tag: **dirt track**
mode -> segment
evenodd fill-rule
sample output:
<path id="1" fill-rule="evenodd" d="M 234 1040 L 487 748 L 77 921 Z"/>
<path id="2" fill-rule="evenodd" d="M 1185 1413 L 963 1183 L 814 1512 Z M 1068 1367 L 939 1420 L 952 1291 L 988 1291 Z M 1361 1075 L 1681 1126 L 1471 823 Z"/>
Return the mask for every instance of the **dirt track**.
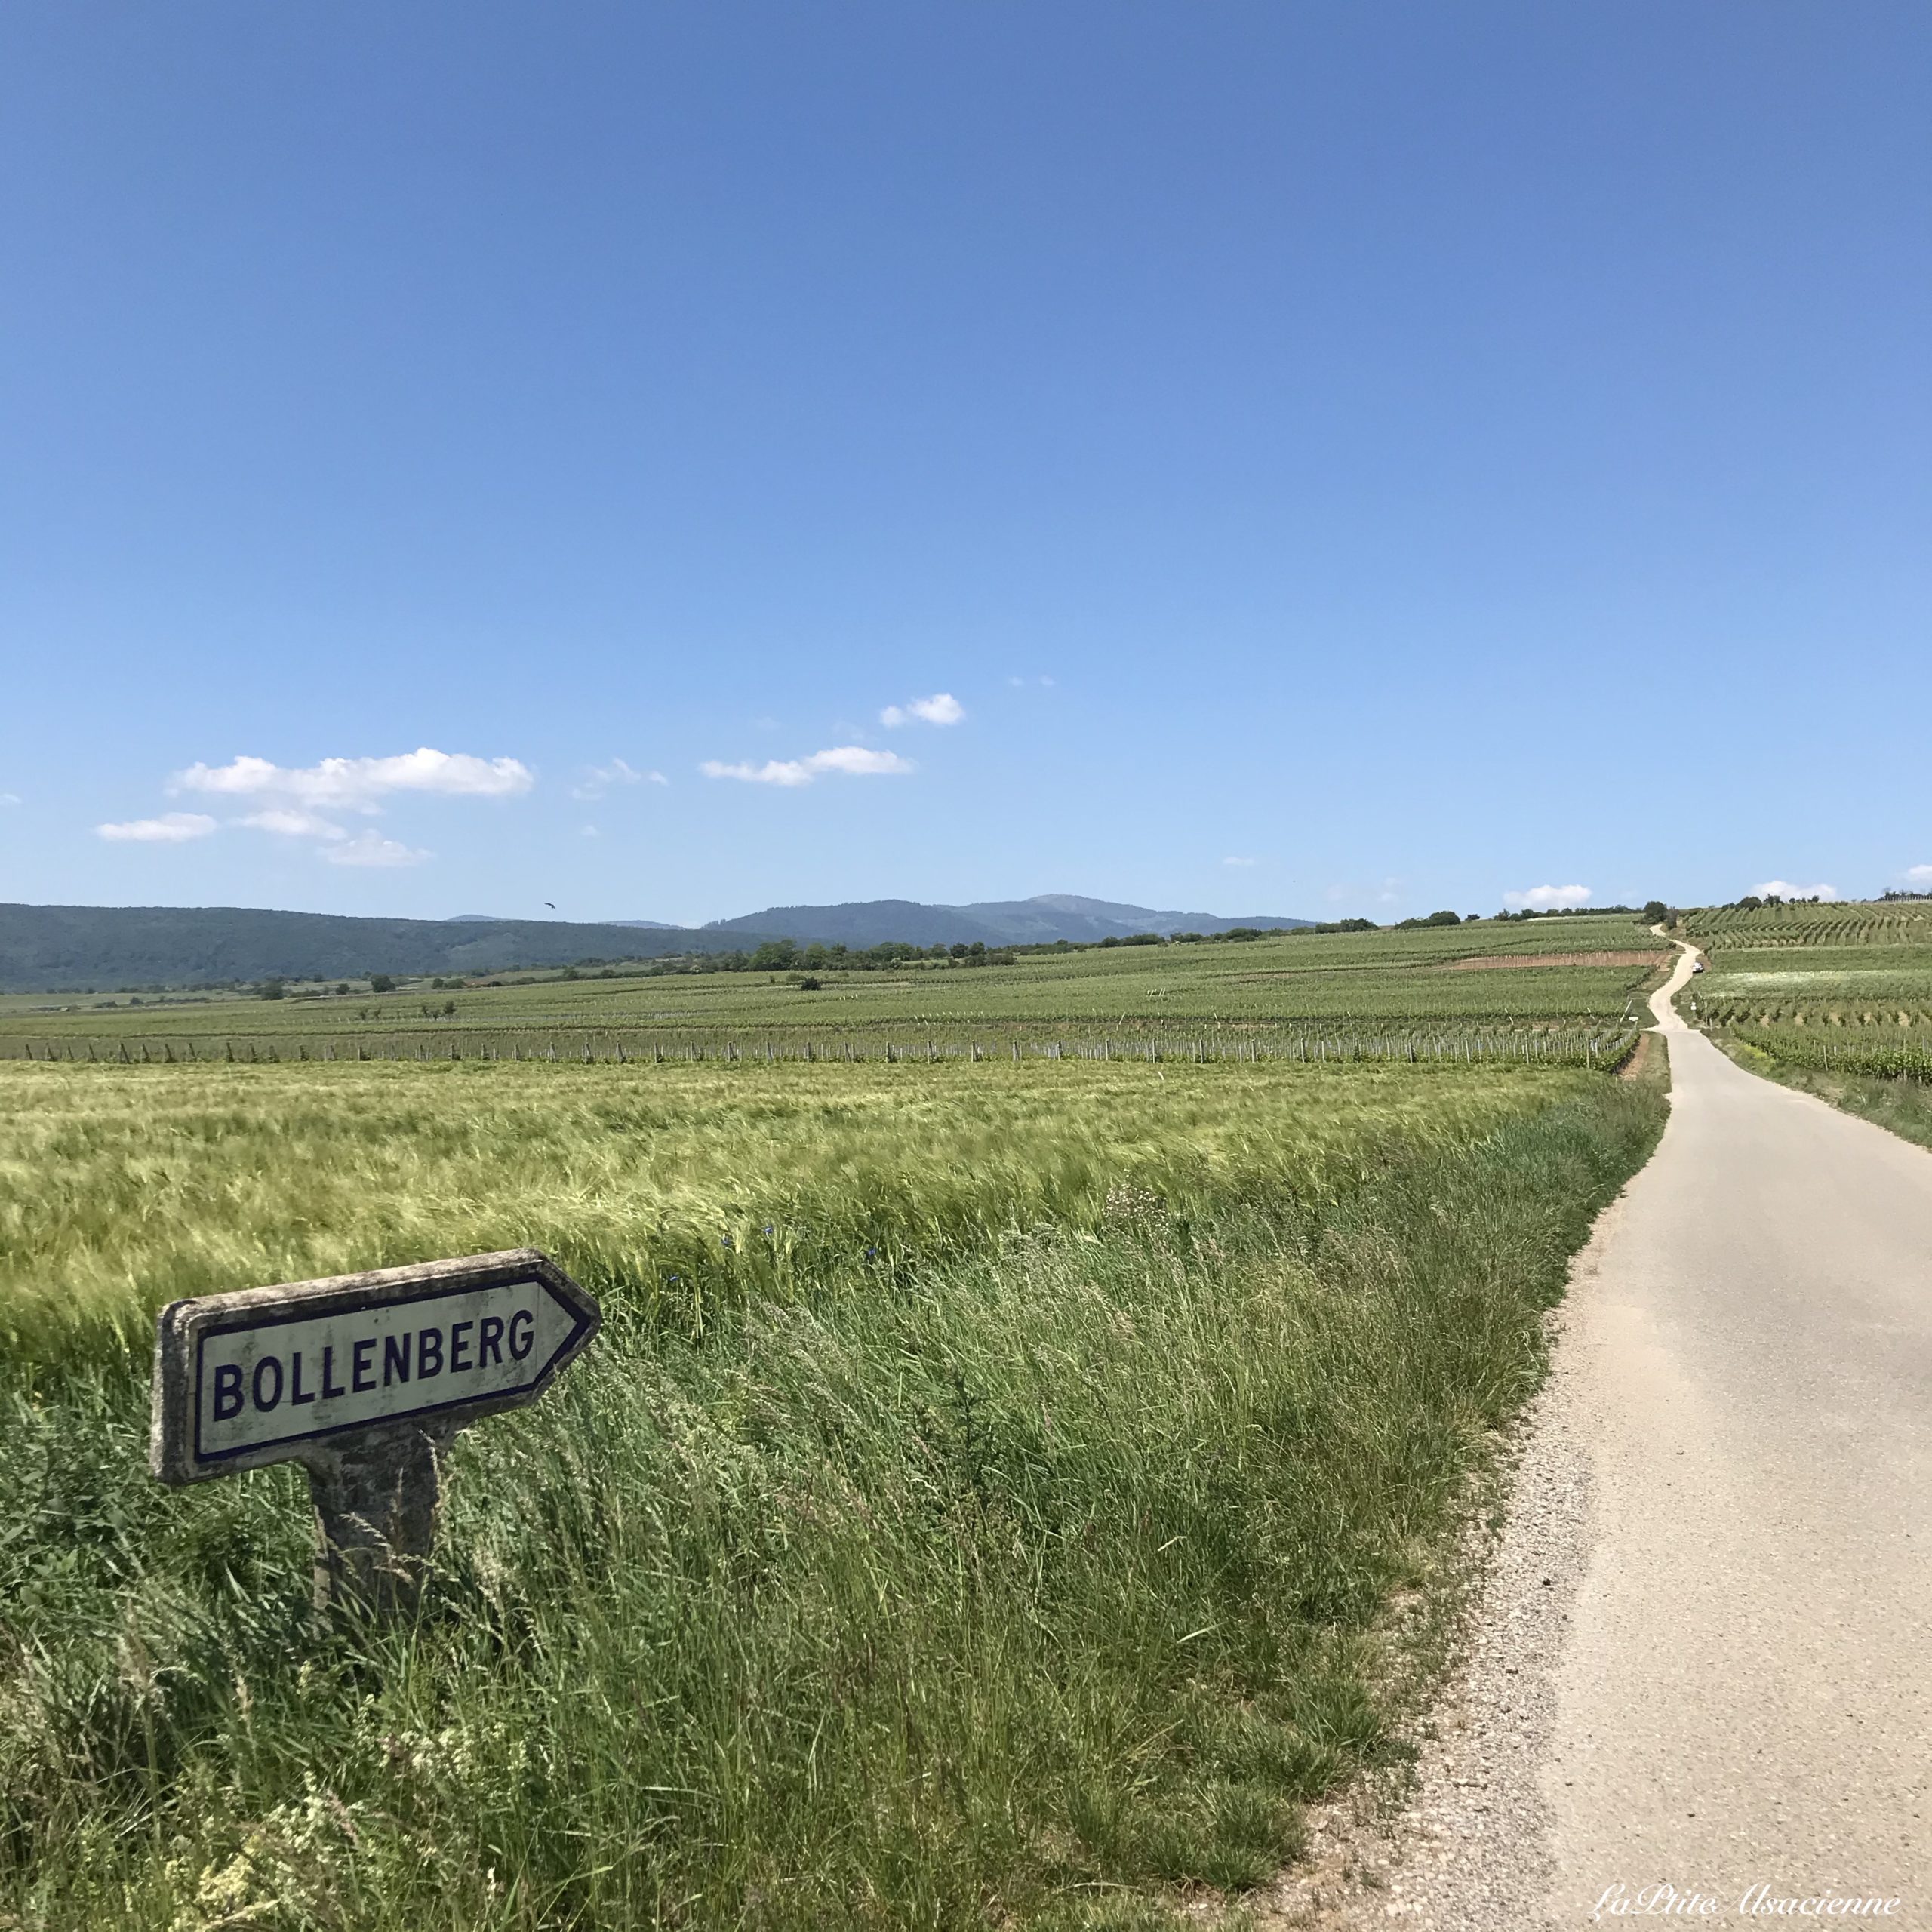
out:
<path id="1" fill-rule="evenodd" d="M 1349 1922 L 1453 1927 L 1576 1927 L 1660 1917 L 1722 1925 L 1802 1916 L 1932 1928 L 1932 1154 L 1740 1069 L 1675 1019 L 1666 989 L 1653 1001 L 1672 1055 L 1673 1118 L 1657 1156 L 1604 1219 L 1577 1270 L 1550 1383 L 1534 1411 L 1508 1524 L 1489 1580 L 1472 1657 L 1444 1710 L 1392 1869 L 1343 1909 Z M 1890 1899 L 1890 1912 L 1867 1913 L 1849 1902 Z"/>

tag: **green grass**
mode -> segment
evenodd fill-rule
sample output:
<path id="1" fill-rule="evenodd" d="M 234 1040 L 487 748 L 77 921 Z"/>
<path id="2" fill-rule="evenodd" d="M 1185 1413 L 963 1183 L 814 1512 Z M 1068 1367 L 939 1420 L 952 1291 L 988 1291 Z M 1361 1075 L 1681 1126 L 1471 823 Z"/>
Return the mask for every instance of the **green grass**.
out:
<path id="1" fill-rule="evenodd" d="M 0 1913 L 36 1927 L 461 1927 L 1163 1924 L 1192 1889 L 1255 1884 L 1295 1851 L 1303 1804 L 1389 1749 L 1389 1603 L 1435 1576 L 1494 1436 L 1540 1372 L 1540 1319 L 1592 1218 L 1654 1141 L 1662 1105 L 1651 1086 L 1557 1067 L 1064 1062 L 935 1065 L 0 1066 L 0 1240 L 7 1332 L 0 1378 Z M 542 1405 L 466 1432 L 452 1460 L 438 1572 L 419 1626 L 358 1642 L 309 1626 L 303 1478 L 286 1468 L 171 1493 L 144 1475 L 147 1318 L 180 1294 L 531 1241 L 604 1296 L 608 1323 L 591 1355 Z"/>

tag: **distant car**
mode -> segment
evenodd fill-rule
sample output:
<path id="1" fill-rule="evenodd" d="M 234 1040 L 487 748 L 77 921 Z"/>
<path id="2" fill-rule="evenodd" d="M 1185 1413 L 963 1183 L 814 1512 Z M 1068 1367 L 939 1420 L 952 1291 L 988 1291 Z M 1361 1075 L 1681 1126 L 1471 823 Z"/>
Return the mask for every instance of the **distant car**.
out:
<path id="1" fill-rule="evenodd" d="M 1694 974 L 1702 974 L 1706 970 L 1705 961 L 1698 961 L 1694 963 L 1693 970 Z"/>

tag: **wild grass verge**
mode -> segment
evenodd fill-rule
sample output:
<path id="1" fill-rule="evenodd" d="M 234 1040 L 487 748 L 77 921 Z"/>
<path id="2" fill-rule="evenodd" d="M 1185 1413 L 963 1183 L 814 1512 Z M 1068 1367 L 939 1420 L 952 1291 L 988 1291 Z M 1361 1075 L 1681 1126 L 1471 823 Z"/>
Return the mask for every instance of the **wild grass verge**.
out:
<path id="1" fill-rule="evenodd" d="M 1653 1144 L 1663 1110 L 1647 1083 L 1530 1074 L 1444 1134 L 1382 1120 L 1363 1143 L 1297 1168 L 1293 1121 L 1330 1088 L 1300 1088 L 1277 1110 L 1272 1174 L 1176 1137 L 1169 1190 L 1152 1155 L 1083 1180 L 1057 1215 L 985 1214 L 971 1239 L 906 1244 L 891 1270 L 708 1298 L 701 1322 L 657 1294 L 604 1281 L 611 1322 L 590 1358 L 540 1407 L 460 1438 L 450 1473 L 439 1574 L 418 1626 L 359 1642 L 322 1636 L 306 1611 L 308 1524 L 300 1476 L 285 1469 L 169 1494 L 144 1478 L 145 1359 L 104 1327 L 23 1327 L 0 1383 L 0 1909 L 23 1926 L 312 1928 L 1118 1925 L 1164 1922 L 1189 1888 L 1251 1885 L 1294 1853 L 1300 1804 L 1387 1750 L 1383 1610 L 1447 1550 L 1469 1475 L 1540 1373 L 1540 1322 L 1592 1219 Z M 1417 1078 L 1395 1100 L 1462 1093 Z M 1215 1091 L 1260 1108 L 1260 1083 Z"/>

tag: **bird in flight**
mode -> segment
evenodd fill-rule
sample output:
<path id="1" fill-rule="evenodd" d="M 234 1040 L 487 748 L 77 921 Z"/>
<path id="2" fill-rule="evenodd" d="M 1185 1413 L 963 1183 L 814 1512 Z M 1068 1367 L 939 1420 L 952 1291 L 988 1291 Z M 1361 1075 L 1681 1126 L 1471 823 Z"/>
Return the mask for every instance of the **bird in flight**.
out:
<path id="1" fill-rule="evenodd" d="M 545 905 L 549 909 L 556 909 L 554 902 L 546 901 Z"/>

